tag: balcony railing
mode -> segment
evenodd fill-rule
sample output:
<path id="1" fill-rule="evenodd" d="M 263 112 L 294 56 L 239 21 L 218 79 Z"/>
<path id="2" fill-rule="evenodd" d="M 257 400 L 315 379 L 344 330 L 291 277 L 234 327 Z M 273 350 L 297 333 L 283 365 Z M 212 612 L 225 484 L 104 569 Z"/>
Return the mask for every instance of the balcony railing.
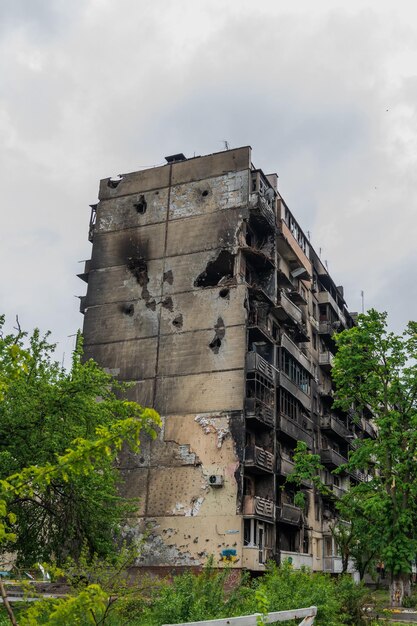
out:
<path id="1" fill-rule="evenodd" d="M 245 468 L 252 468 L 254 471 L 263 473 L 265 472 L 269 473 L 273 473 L 274 469 L 274 455 L 263 448 L 254 445 L 245 447 Z"/>
<path id="2" fill-rule="evenodd" d="M 340 498 L 346 494 L 347 490 L 334 484 L 330 483 L 325 486 L 331 491 L 332 495 L 336 497 L 336 498 Z"/>
<path id="3" fill-rule="evenodd" d="M 374 439 L 376 436 L 376 430 L 368 420 L 364 418 L 361 418 L 361 425 L 364 432 L 370 437 Z"/>
<path id="4" fill-rule="evenodd" d="M 307 432 L 296 422 L 281 412 L 277 418 L 277 429 L 284 433 L 296 441 L 304 441 L 311 450 L 313 446 L 313 435 Z"/>
<path id="5" fill-rule="evenodd" d="M 324 351 L 326 352 L 321 352 L 319 355 L 319 365 L 325 369 L 330 369 L 333 365 L 334 358 L 333 354 L 329 351 Z"/>
<path id="6" fill-rule="evenodd" d="M 245 403 L 245 413 L 247 419 L 255 419 L 265 425 L 269 427 L 273 428 L 275 420 L 274 417 L 274 408 L 266 404 L 257 398 L 252 397 L 250 398 L 246 398 Z"/>
<path id="7" fill-rule="evenodd" d="M 253 352 L 248 352 L 246 359 L 246 365 L 247 371 L 254 371 L 258 372 L 262 374 L 272 382 L 276 383 L 278 371 L 275 367 L 270 364 L 261 356 L 257 353 Z"/>
<path id="8" fill-rule="evenodd" d="M 295 466 L 294 462 L 282 454 L 277 457 L 277 465 L 276 463 L 277 470 L 277 474 L 281 476 L 286 477 L 290 475 L 294 470 Z M 305 487 L 310 488 L 312 487 L 312 482 L 308 480 L 301 480 L 301 484 Z"/>
<path id="9" fill-rule="evenodd" d="M 298 306 L 295 305 L 285 294 L 281 289 L 278 296 L 277 305 L 274 309 L 274 313 L 279 320 L 284 321 L 289 319 L 297 324 L 302 324 L 302 313 Z"/>
<path id="10" fill-rule="evenodd" d="M 329 321 L 320 321 L 318 327 L 318 331 L 319 335 L 324 335 L 330 337 L 334 336 L 335 330 L 333 323 Z"/>
<path id="11" fill-rule="evenodd" d="M 295 465 L 293 461 L 282 455 L 281 455 L 277 457 L 277 473 L 282 476 L 286 477 L 291 474 L 294 470 Z"/>
<path id="12" fill-rule="evenodd" d="M 317 294 L 318 303 L 323 304 L 329 304 L 337 314 L 339 319 L 344 327 L 346 328 L 347 324 L 345 316 L 340 308 L 337 304 L 333 297 L 329 292 L 325 291 L 319 291 Z M 339 329 L 343 331 L 343 328 Z"/>
<path id="13" fill-rule="evenodd" d="M 295 569 L 299 569 L 304 566 L 305 567 L 309 567 L 311 570 L 313 566 L 313 556 L 310 554 L 304 554 L 297 552 L 293 552 L 281 550 L 280 553 L 280 559 L 281 563 L 286 560 L 290 561 L 290 562 Z"/>
<path id="14" fill-rule="evenodd" d="M 273 229 L 276 230 L 276 219 L 274 211 L 272 207 L 260 192 L 253 192 L 250 196 L 250 210 L 252 214 L 259 218 L 263 221 Z"/>
<path id="15" fill-rule="evenodd" d="M 323 558 L 323 571 L 329 573 L 342 573 L 342 558 L 338 556 L 327 556 Z"/>
<path id="16" fill-rule="evenodd" d="M 302 520 L 302 508 L 298 507 L 291 504 L 284 503 L 279 507 L 277 507 L 277 521 L 294 525 L 299 525 Z"/>
<path id="17" fill-rule="evenodd" d="M 244 495 L 243 514 L 247 516 L 252 516 L 263 517 L 269 519 L 274 519 L 274 505 L 273 501 L 263 498 L 256 496 Z"/>
<path id="18" fill-rule="evenodd" d="M 347 458 L 344 457 L 339 453 L 331 448 L 328 448 L 320 450 L 320 454 L 321 462 L 325 465 L 336 467 L 340 467 L 339 466 L 347 463 Z"/>
<path id="19" fill-rule="evenodd" d="M 329 432 L 345 440 L 349 440 L 352 439 L 352 434 L 347 427 L 334 416 L 332 415 L 325 415 L 320 417 L 320 426 L 323 431 Z"/>
<path id="20" fill-rule="evenodd" d="M 281 340 L 281 346 L 287 350 L 302 366 L 305 369 L 311 374 L 311 364 L 307 357 L 306 357 L 294 342 L 285 334 L 283 334 Z"/>

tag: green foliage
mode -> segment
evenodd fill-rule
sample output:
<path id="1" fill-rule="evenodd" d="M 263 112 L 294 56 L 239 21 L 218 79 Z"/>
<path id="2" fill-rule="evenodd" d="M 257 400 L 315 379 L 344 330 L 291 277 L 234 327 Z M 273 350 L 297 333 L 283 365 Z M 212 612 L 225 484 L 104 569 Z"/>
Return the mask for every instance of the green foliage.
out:
<path id="1" fill-rule="evenodd" d="M 367 315 L 359 315 L 357 327 L 344 331 L 337 336 L 338 351 L 335 358 L 333 374 L 337 390 L 335 405 L 347 411 L 354 411 L 353 418 L 359 420 L 363 411 L 371 411 L 377 431 L 376 439 L 355 440 L 356 446 L 350 455 L 348 467 L 370 473 L 370 480 L 353 487 L 348 495 L 344 497 L 339 505 L 345 519 L 349 519 L 354 528 L 358 545 L 371 547 L 371 552 L 383 560 L 388 571 L 395 576 L 411 572 L 411 560 L 417 552 L 417 366 L 417 324 L 411 321 L 402 335 L 396 335 L 387 329 L 386 314 L 370 310 Z"/>
<path id="2" fill-rule="evenodd" d="M 99 585 L 91 584 L 81 591 L 75 596 L 70 596 L 64 599 L 48 599 L 33 603 L 21 617 L 20 622 L 21 626 L 40 626 L 44 624 L 50 626 L 74 626 L 78 625 L 83 626 L 102 624 L 106 614 L 108 595 Z"/>
<path id="3" fill-rule="evenodd" d="M 313 573 L 308 569 L 294 570 L 290 563 L 286 562 L 279 567 L 271 564 L 268 571 L 258 582 L 258 587 L 267 597 L 269 605 L 269 611 L 279 611 L 312 606 L 317 606 L 318 612 L 315 622 L 318 626 L 341 626 L 348 623 L 343 612 L 343 599 L 339 597 L 334 583 L 327 574 Z"/>
<path id="4" fill-rule="evenodd" d="M 244 585 L 242 580 L 232 591 L 227 592 L 226 587 L 230 572 L 226 569 L 222 571 L 213 570 L 211 559 L 202 572 L 198 575 L 188 572 L 175 577 L 172 583 L 165 583 L 144 613 L 141 624 L 148 626 L 159 626 L 165 623 L 178 623 L 190 621 L 198 621 L 246 614 L 248 600 L 251 599 L 251 613 L 257 612 L 254 606 L 254 596 L 251 588 Z"/>
<path id="5" fill-rule="evenodd" d="M 61 562 L 69 555 L 78 555 L 85 541 L 90 551 L 104 556 L 113 550 L 114 534 L 120 523 L 132 510 L 132 504 L 117 496 L 118 476 L 113 461 L 125 437 L 139 445 L 139 432 L 141 428 L 151 434 L 158 418 L 155 412 L 118 398 L 121 387 L 92 360 L 82 362 L 82 342 L 79 337 L 73 358 L 71 371 L 67 372 L 53 360 L 55 346 L 48 341 L 48 334 L 42 337 L 37 329 L 30 338 L 18 328 L 16 334 L 2 335 L 4 317 L 0 317 L 0 517 L 0 542 L 13 541 L 20 564 L 31 564 L 54 557 Z"/>

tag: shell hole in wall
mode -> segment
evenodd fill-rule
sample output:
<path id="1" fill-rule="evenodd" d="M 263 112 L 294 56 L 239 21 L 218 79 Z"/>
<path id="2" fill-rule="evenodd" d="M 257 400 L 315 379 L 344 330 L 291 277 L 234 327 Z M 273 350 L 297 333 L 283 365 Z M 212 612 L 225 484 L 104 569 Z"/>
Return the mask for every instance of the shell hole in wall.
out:
<path id="1" fill-rule="evenodd" d="M 143 214 L 145 213 L 147 208 L 147 204 L 144 196 L 142 194 L 139 198 L 138 202 L 134 204 L 134 207 L 139 214 Z"/>
<path id="2" fill-rule="evenodd" d="M 207 197 L 209 192 L 207 191 L 209 190 L 205 190 L 202 192 L 202 196 L 205 197 Z"/>
<path id="3" fill-rule="evenodd" d="M 229 298 L 230 293 L 230 289 L 228 288 L 222 288 L 219 292 L 219 297 L 224 298 Z"/>

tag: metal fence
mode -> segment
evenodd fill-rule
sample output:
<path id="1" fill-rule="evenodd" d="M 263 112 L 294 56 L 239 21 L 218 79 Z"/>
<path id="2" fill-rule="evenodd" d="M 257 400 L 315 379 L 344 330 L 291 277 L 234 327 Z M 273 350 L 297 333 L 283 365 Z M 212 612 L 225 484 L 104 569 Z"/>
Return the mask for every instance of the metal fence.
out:
<path id="1" fill-rule="evenodd" d="M 317 607 L 311 606 L 312 607 L 276 612 L 272 612 L 263 616 L 259 613 L 251 615 L 236 617 L 186 623 L 166 625 L 163 626 L 257 626 L 259 616 L 263 618 L 263 623 L 269 624 L 303 618 L 298 626 L 313 626 L 315 618 L 317 614 Z"/>

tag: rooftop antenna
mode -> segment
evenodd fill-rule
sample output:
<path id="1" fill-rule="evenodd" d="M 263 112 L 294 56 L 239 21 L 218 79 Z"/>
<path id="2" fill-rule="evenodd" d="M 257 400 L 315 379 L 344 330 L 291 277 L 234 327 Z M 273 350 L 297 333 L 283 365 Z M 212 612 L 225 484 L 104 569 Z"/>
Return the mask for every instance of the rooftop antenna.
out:
<path id="1" fill-rule="evenodd" d="M 231 149 L 230 148 L 229 144 L 227 140 L 223 140 L 224 145 L 224 149 L 227 150 Z"/>
<path id="2" fill-rule="evenodd" d="M 324 262 L 327 270 L 328 270 L 328 263 L 326 259 Z"/>
<path id="3" fill-rule="evenodd" d="M 309 241 L 311 237 L 311 235 L 310 231 L 307 231 L 307 236 Z"/>
<path id="4" fill-rule="evenodd" d="M 361 295 L 362 309 L 362 313 L 363 315 L 365 311 L 364 304 L 364 292 L 365 291 L 361 290 Z"/>

